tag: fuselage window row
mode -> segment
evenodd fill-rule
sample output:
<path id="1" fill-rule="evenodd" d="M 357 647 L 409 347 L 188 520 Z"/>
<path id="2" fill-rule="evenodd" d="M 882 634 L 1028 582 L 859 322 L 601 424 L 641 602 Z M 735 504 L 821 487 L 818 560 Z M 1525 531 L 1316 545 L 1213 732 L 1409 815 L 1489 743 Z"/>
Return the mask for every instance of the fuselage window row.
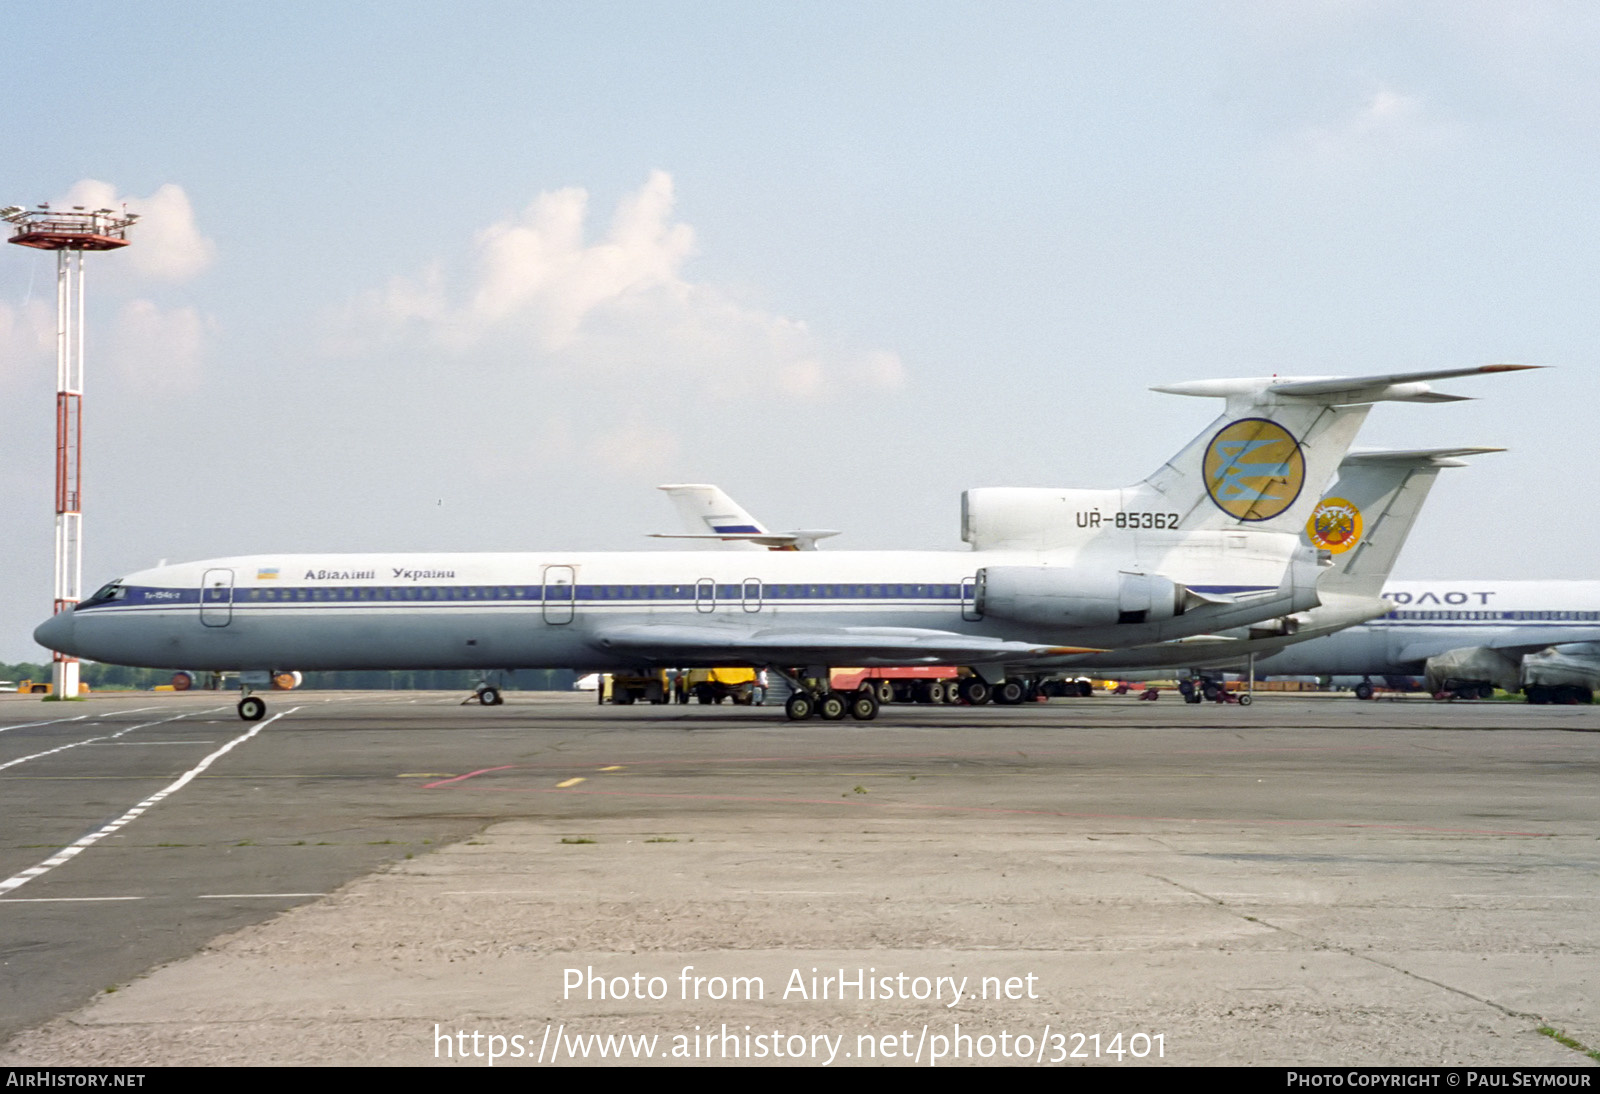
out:
<path id="1" fill-rule="evenodd" d="M 1600 612 L 1551 610 L 1543 611 L 1462 611 L 1441 610 L 1437 611 L 1395 611 L 1388 613 L 1386 618 L 1401 621 L 1556 621 L 1562 622 L 1579 621 L 1589 622 L 1600 620 Z"/>
<path id="2" fill-rule="evenodd" d="M 249 588 L 211 587 L 198 597 L 207 604 L 240 603 L 411 602 L 422 601 L 470 602 L 475 601 L 619 601 L 642 600 L 691 602 L 712 599 L 731 602 L 758 598 L 771 601 L 838 600 L 954 600 L 962 597 L 963 586 L 956 584 L 766 584 L 752 581 L 746 584 L 544 586 L 392 586 Z M 194 590 L 136 589 L 131 599 L 141 603 L 168 604 L 196 599 Z M 82 606 L 126 600 L 129 590 L 118 589 L 114 597 L 97 597 Z"/>

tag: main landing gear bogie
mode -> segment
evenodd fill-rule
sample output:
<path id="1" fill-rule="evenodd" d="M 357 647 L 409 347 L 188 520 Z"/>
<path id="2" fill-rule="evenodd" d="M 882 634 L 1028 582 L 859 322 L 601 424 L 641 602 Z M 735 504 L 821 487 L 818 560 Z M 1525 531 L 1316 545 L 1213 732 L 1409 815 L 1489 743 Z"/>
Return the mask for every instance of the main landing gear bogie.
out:
<path id="1" fill-rule="evenodd" d="M 1028 694 L 1028 688 L 1023 681 L 1010 679 L 1006 679 L 992 688 L 992 698 L 995 703 L 1001 705 L 1018 705 L 1024 702 Z"/>
<path id="2" fill-rule="evenodd" d="M 964 679 L 957 685 L 959 698 L 970 705 L 979 706 L 988 702 L 992 695 L 992 690 L 986 681 L 979 677 L 974 676 Z"/>
<path id="3" fill-rule="evenodd" d="M 1433 693 L 1433 698 L 1437 701 L 1454 701 L 1459 700 L 1468 701 L 1492 699 L 1494 692 L 1493 684 L 1472 682 L 1459 683 L 1454 681 L 1448 681 Z"/>
<path id="4" fill-rule="evenodd" d="M 797 692 L 790 696 L 785 705 L 786 714 L 791 721 L 801 721 L 814 717 L 827 721 L 839 722 L 848 718 L 860 721 L 870 721 L 877 717 L 880 705 L 875 688 L 864 688 L 854 692 L 846 693 L 830 691 L 819 694 Z"/>
<path id="5" fill-rule="evenodd" d="M 1591 704 L 1594 700 L 1594 693 L 1589 689 L 1576 686 L 1546 685 L 1530 685 L 1524 689 L 1526 701 L 1531 704 L 1541 705 L 1548 704 L 1564 704 L 1568 705 Z"/>
<path id="6" fill-rule="evenodd" d="M 1204 679 L 1194 680 L 1184 679 L 1179 682 L 1178 689 L 1186 703 L 1197 705 L 1203 702 L 1248 706 L 1253 704 L 1253 696 L 1250 690 L 1235 691 L 1226 687 L 1217 681 Z"/>
<path id="7" fill-rule="evenodd" d="M 817 701 L 814 715 L 826 721 L 843 721 L 848 713 L 848 705 L 844 697 L 838 693 L 829 691 L 820 696 Z"/>

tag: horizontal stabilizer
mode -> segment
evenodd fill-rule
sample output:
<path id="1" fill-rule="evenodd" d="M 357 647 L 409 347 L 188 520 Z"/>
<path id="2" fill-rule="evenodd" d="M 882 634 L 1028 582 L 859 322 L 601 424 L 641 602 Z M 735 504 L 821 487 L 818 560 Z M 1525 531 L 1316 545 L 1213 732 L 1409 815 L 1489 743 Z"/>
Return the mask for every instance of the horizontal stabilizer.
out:
<path id="1" fill-rule="evenodd" d="M 1472 401 L 1473 397 L 1453 395 L 1429 391 L 1406 396 L 1396 395 L 1390 397 L 1390 401 L 1398 401 L 1420 403 L 1443 403 L 1465 401 Z"/>
<path id="2" fill-rule="evenodd" d="M 1469 447 L 1397 450 L 1356 450 L 1347 454 L 1343 463 L 1354 464 L 1394 463 L 1440 467 L 1452 467 L 1465 466 L 1456 460 L 1461 457 L 1507 451 L 1501 447 L 1475 446 Z"/>
<path id="3" fill-rule="evenodd" d="M 730 532 L 708 533 L 651 533 L 651 538 L 733 541 L 743 541 L 780 550 L 815 550 L 816 541 L 841 534 L 836 530 L 796 530 L 785 532 Z"/>
<path id="4" fill-rule="evenodd" d="M 1165 393 L 1231 399 L 1273 397 L 1331 405 L 1354 405 L 1385 401 L 1440 402 L 1467 398 L 1433 392 L 1427 382 L 1432 380 L 1534 369 L 1544 366 L 1497 364 L 1466 368 L 1346 377 L 1262 378 L 1207 380 L 1155 386 L 1152 390 Z"/>
<path id="5" fill-rule="evenodd" d="M 1279 394 L 1306 397 L 1355 394 L 1374 388 L 1408 386 L 1433 380 L 1535 369 L 1543 366 L 1508 364 L 1490 365 L 1455 369 L 1397 373 L 1360 377 L 1332 377 L 1273 383 L 1269 390 Z"/>

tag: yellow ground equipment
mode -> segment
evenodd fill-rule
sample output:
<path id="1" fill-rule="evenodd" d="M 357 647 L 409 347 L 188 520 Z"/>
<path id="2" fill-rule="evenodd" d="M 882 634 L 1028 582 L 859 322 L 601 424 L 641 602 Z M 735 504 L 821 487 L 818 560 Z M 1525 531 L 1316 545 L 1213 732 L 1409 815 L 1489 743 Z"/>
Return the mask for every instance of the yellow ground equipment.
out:
<path id="1" fill-rule="evenodd" d="M 679 702 L 686 703 L 692 698 L 702 704 L 722 703 L 727 699 L 738 705 L 751 705 L 757 701 L 760 685 L 756 671 L 749 668 L 712 668 L 680 671 L 673 685 Z"/>

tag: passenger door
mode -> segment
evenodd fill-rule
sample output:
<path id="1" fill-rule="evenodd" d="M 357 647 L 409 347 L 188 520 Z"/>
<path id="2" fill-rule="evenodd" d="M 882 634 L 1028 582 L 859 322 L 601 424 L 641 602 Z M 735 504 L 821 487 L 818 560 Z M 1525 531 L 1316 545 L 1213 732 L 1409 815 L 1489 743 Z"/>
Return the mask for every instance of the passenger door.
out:
<path id="1" fill-rule="evenodd" d="M 211 627 L 226 627 L 231 621 L 234 587 L 234 571 L 230 568 L 206 569 L 202 578 L 200 593 L 200 620 L 203 625 Z"/>
<path id="2" fill-rule="evenodd" d="M 575 571 L 571 565 L 552 565 L 544 567 L 542 594 L 542 613 L 546 623 L 556 625 L 571 623 L 575 615 L 576 598 Z"/>

